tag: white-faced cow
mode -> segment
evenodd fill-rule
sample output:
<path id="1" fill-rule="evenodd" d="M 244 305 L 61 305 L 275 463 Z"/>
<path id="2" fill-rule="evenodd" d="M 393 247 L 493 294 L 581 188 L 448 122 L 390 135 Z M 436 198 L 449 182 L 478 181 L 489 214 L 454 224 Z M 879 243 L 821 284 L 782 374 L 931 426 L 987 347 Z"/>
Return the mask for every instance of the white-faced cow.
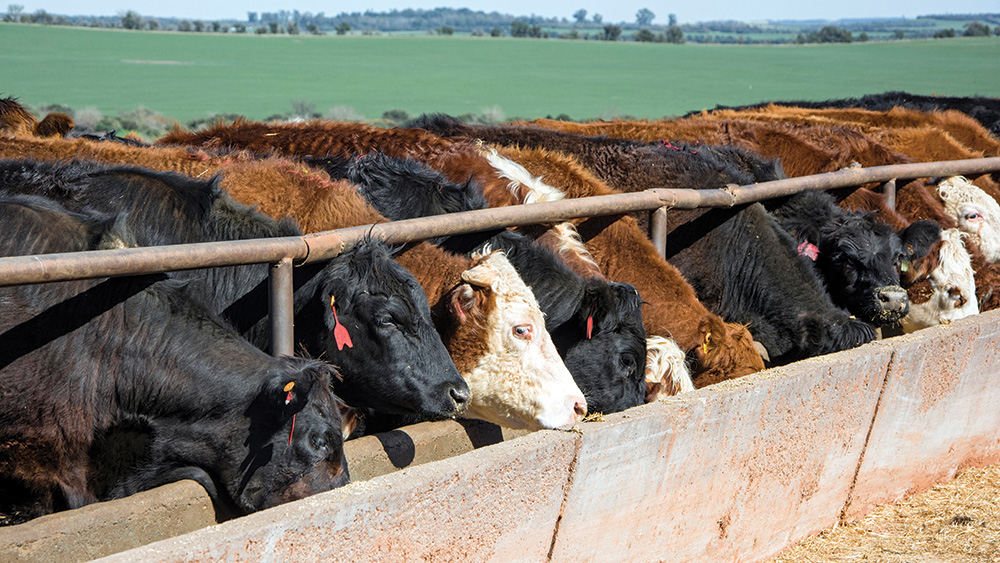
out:
<path id="1" fill-rule="evenodd" d="M 545 325 L 545 321 L 531 290 L 524 283 L 502 252 L 492 252 L 476 260 L 472 267 L 461 274 L 462 283 L 450 292 L 447 306 L 453 314 L 442 318 L 443 324 L 439 326 L 453 355 L 473 358 L 473 363 L 458 367 L 469 383 L 472 398 L 467 415 L 510 427 L 536 429 L 557 427 L 581 421 L 587 412 L 587 401 L 559 356 Z M 462 354 L 462 348 L 481 350 L 479 354 Z"/>
<path id="2" fill-rule="evenodd" d="M 941 181 L 938 185 L 937 192 L 943 203 L 945 213 L 954 220 L 960 230 L 966 233 L 976 243 L 986 259 L 992 263 L 1000 262 L 1000 204 L 981 189 L 962 176 L 954 176 Z"/>
<path id="3" fill-rule="evenodd" d="M 903 330 L 908 333 L 927 327 L 950 322 L 979 313 L 974 274 L 970 256 L 964 244 L 963 237 L 968 236 L 958 229 L 952 228 L 941 231 L 941 239 L 928 256 L 935 260 L 929 265 L 930 271 L 923 280 L 909 290 L 911 295 L 916 294 L 917 298 L 911 297 L 911 304 L 909 312 L 901 321 Z"/>

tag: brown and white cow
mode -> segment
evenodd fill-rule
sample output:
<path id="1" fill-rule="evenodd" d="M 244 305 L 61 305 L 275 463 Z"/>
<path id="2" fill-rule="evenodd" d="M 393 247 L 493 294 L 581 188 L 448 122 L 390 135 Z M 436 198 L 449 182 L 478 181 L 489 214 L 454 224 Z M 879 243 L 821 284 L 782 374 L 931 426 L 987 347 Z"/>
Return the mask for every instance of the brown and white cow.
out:
<path id="1" fill-rule="evenodd" d="M 988 261 L 994 263 L 1000 261 L 1000 204 L 985 192 L 961 176 L 954 176 L 938 182 L 937 192 L 943 203 L 945 213 L 955 221 L 961 231 L 965 232 L 979 247 Z"/>
<path id="2" fill-rule="evenodd" d="M 963 241 L 964 234 L 956 228 L 942 230 L 939 243 L 929 256 L 933 259 L 933 266 L 925 279 L 909 289 L 911 295 L 918 292 L 918 297 L 911 299 L 910 311 L 901 321 L 902 329 L 907 333 L 934 325 L 944 324 L 979 313 L 975 282 L 971 259 Z"/>
<path id="3" fill-rule="evenodd" d="M 545 326 L 543 316 L 533 295 L 502 252 L 495 251 L 474 261 L 474 266 L 461 274 L 463 283 L 449 293 L 447 307 L 452 313 L 442 332 L 447 347 L 461 357 L 460 351 L 480 349 L 466 370 L 460 370 L 470 386 L 472 399 L 466 415 L 509 427 L 534 429 L 553 428 L 581 421 L 587 412 L 586 400 L 559 355 Z"/>

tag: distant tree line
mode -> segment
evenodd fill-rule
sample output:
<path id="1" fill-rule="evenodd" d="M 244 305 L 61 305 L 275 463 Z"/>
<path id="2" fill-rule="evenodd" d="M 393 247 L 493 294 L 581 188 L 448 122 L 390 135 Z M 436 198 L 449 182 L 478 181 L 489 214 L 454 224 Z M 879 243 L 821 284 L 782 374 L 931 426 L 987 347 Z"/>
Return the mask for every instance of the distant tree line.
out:
<path id="1" fill-rule="evenodd" d="M 414 32 L 442 35 L 467 34 L 475 36 L 673 43 L 811 43 L 867 41 L 870 33 L 882 39 L 1000 35 L 1000 14 L 976 14 L 974 22 L 964 24 L 964 30 L 940 29 L 938 20 L 968 22 L 973 16 L 950 15 L 940 16 L 920 16 L 915 19 L 845 20 L 838 26 L 790 22 L 770 22 L 761 25 L 735 21 L 718 21 L 679 25 L 674 14 L 669 14 L 667 25 L 653 23 L 657 15 L 645 7 L 637 11 L 634 22 L 605 22 L 601 14 L 589 14 L 584 8 L 573 12 L 572 19 L 532 15 L 524 16 L 450 8 L 392 10 L 387 12 L 345 12 L 335 15 L 287 10 L 271 12 L 247 12 L 247 19 L 226 19 L 214 21 L 143 16 L 137 11 L 129 10 L 116 16 L 67 16 L 50 14 L 43 9 L 27 14 L 21 4 L 10 4 L 1 19 L 6 22 L 197 33 L 224 33 L 345 35 Z"/>

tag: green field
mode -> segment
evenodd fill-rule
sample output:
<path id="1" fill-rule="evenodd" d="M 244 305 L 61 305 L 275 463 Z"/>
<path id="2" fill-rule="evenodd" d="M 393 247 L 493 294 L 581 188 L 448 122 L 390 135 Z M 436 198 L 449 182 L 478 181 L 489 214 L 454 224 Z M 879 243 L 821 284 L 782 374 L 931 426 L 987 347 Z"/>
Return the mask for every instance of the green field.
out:
<path id="1" fill-rule="evenodd" d="M 109 114 L 142 107 L 182 121 L 223 113 L 237 113 L 256 119 L 289 111 L 296 100 L 311 103 L 320 114 L 336 106 L 348 106 L 369 120 L 377 118 L 386 110 L 401 109 L 414 116 L 424 112 L 480 113 L 486 108 L 499 107 L 506 118 L 568 115 L 575 119 L 621 116 L 656 117 L 679 115 L 692 110 L 777 99 L 828 99 L 894 90 L 955 96 L 978 95 L 1000 97 L 1000 37 L 793 46 L 677 45 L 650 43 L 423 36 L 270 36 L 140 32 L 0 24 L 0 95 L 13 95 L 32 107 L 59 103 L 76 109 L 90 106 Z"/>

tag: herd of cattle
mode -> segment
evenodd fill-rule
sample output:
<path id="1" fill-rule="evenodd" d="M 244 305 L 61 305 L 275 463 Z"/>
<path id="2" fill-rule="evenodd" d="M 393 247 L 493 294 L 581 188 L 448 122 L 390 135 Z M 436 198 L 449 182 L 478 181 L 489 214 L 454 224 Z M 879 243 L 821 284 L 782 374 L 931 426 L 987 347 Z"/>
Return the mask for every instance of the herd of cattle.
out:
<path id="1" fill-rule="evenodd" d="M 555 428 L 808 357 L 856 347 L 894 330 L 911 331 L 1000 307 L 1000 188 L 995 175 L 916 180 L 898 186 L 893 204 L 876 186 L 803 194 L 726 209 L 670 210 L 665 260 L 646 234 L 647 215 L 619 215 L 437 239 L 391 248 L 371 238 L 324 264 L 295 268 L 294 319 L 298 358 L 268 356 L 267 264 L 0 288 L 0 524 L 11 524 L 187 478 L 201 482 L 223 512 L 240 515 L 339 486 L 349 481 L 343 440 L 423 420 L 468 417 L 517 428 Z M 495 126 L 467 125 L 445 115 L 424 116 L 394 130 L 340 122 L 261 123 L 242 120 L 197 131 L 176 130 L 152 143 L 131 137 L 74 135 L 71 117 L 53 113 L 39 121 L 11 97 L 0 101 L 0 257 L 285 236 L 476 209 L 662 188 L 714 189 L 865 166 L 1000 156 L 1000 142 L 976 116 L 996 116 L 996 106 L 968 114 L 959 98 L 930 109 L 895 93 L 814 107 L 791 103 L 711 110 L 671 120 L 573 123 L 541 119 Z M 865 109 L 888 98 L 892 108 Z"/>

